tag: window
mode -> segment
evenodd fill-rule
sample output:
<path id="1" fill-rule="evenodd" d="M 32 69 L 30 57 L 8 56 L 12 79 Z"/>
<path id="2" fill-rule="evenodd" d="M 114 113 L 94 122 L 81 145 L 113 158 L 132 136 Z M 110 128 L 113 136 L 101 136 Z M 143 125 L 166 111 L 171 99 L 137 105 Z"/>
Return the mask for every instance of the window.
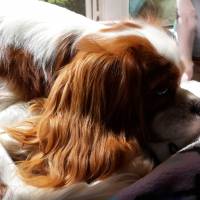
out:
<path id="1" fill-rule="evenodd" d="M 130 19 L 136 17 L 146 17 L 150 15 L 160 19 L 162 24 L 165 26 L 171 26 L 173 25 L 176 18 L 176 0 L 87 0 L 88 2 L 87 6 L 92 5 L 92 9 L 93 14 L 91 18 L 95 20 L 119 20 Z"/>
<path id="2" fill-rule="evenodd" d="M 110 20 L 116 20 L 123 19 L 125 15 L 127 19 L 128 15 L 128 0 L 41 0 L 43 1 L 58 5 L 69 9 L 78 13 L 86 16 L 92 19 L 97 21 Z"/>
<path id="3" fill-rule="evenodd" d="M 153 17 L 158 17 L 165 26 L 170 26 L 174 23 L 176 16 L 176 0 L 42 0 L 51 3 L 56 4 L 69 9 L 86 16 L 94 20 L 98 21 L 102 21 L 123 20 L 132 18 L 137 17 L 145 17 L 149 14 L 155 16 Z"/>
<path id="4" fill-rule="evenodd" d="M 149 15 L 149 14 L 157 18 L 159 18 L 164 26 L 169 26 L 173 25 L 176 18 L 176 0 L 129 0 L 129 12 L 131 17 L 145 17 Z"/>
<path id="5" fill-rule="evenodd" d="M 69 9 L 78 13 L 86 16 L 86 9 L 85 0 L 41 0 L 43 1 L 58 5 L 62 7 L 68 8 Z"/>

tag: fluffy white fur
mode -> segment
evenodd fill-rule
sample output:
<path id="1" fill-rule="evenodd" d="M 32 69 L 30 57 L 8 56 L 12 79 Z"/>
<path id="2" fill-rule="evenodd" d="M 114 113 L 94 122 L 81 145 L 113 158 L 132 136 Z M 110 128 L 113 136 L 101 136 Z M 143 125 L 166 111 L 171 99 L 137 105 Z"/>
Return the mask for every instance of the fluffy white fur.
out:
<path id="1" fill-rule="evenodd" d="M 5 52 L 4 49 L 9 45 L 14 45 L 14 47 L 23 47 L 34 56 L 35 61 L 38 65 L 43 67 L 45 73 L 45 63 L 50 61 L 50 65 L 47 67 L 51 67 L 51 63 L 54 59 L 55 51 L 59 41 L 58 39 L 71 33 L 71 32 L 76 33 L 80 35 L 85 34 L 88 30 L 91 32 L 95 30 L 103 27 L 103 25 L 96 23 L 91 20 L 73 12 L 57 6 L 40 1 L 32 0 L 0 0 L 0 45 L 1 43 L 0 52 L 0 56 L 3 57 Z"/>
<path id="2" fill-rule="evenodd" d="M 82 36 L 105 27 L 105 25 L 98 23 L 73 12 L 57 6 L 43 2 L 35 0 L 0 0 L 0 45 L 1 43 L 0 52 L 0 57 L 4 57 L 5 49 L 8 45 L 12 45 L 15 47 L 23 47 L 34 56 L 35 61 L 38 65 L 43 67 L 45 73 L 45 66 L 47 62 L 51 64 L 47 67 L 51 67 L 52 62 L 55 58 L 55 52 L 60 38 L 65 37 L 72 32 L 79 35 L 77 42 Z M 121 32 L 125 36 L 134 35 L 143 36 L 148 39 L 161 55 L 178 64 L 180 62 L 175 41 L 171 40 L 163 30 L 154 27 L 141 22 L 142 21 L 137 22 L 142 28 L 133 31 Z M 114 39 L 119 33 L 114 32 L 109 36 Z"/>

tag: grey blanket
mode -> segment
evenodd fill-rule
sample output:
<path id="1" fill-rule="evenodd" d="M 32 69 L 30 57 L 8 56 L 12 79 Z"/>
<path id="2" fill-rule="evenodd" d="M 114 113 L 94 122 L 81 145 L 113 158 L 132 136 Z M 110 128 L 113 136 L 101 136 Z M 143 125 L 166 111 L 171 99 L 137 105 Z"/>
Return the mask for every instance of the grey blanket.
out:
<path id="1" fill-rule="evenodd" d="M 192 148 L 192 149 L 177 153 L 166 161 L 157 167 L 149 174 L 134 184 L 124 189 L 114 196 L 111 200 L 173 200 L 200 200 L 200 147 L 196 146 Z"/>

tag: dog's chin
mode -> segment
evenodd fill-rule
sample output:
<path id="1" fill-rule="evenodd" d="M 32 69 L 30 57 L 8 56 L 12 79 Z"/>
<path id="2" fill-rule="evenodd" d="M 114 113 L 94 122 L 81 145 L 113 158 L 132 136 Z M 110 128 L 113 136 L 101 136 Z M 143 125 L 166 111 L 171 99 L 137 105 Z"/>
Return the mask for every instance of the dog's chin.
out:
<path id="1" fill-rule="evenodd" d="M 188 90 L 180 88 L 177 93 L 175 104 L 169 108 L 165 110 L 158 113 L 154 119 L 152 124 L 153 136 L 151 141 L 149 145 L 152 150 L 154 155 L 158 161 L 162 161 L 166 159 L 177 151 L 183 148 L 194 141 L 199 137 L 200 133 L 200 100 L 198 96 L 198 90 L 194 90 L 194 85 L 200 87 L 200 83 L 196 82 L 190 83 L 192 82 L 188 82 L 181 85 Z"/>

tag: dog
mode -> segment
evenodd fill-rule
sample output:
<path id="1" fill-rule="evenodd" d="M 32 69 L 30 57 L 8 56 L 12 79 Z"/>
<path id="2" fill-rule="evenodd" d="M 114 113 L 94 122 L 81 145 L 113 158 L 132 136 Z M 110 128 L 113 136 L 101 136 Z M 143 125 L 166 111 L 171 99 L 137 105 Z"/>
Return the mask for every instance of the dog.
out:
<path id="1" fill-rule="evenodd" d="M 3 171 L 13 171 L 15 178 L 24 192 L 22 196 L 17 196 L 17 191 L 5 194 L 5 199 L 23 199 L 32 192 L 32 199 L 45 199 L 47 191 L 51 194 L 47 198 L 90 199 L 105 199 L 112 195 L 116 190 L 139 179 L 151 170 L 153 164 L 140 159 L 142 152 L 138 142 L 143 146 L 151 137 L 152 122 L 156 115 L 163 110 L 174 105 L 177 95 L 182 67 L 175 41 L 162 29 L 141 21 L 127 22 L 122 22 L 109 26 L 98 23 L 60 7 L 43 2 L 33 0 L 27 1 L 23 0 L 17 1 L 0 1 L 0 78 L 6 85 L 6 89 L 13 94 L 16 101 L 31 101 L 31 116 L 26 118 L 24 123 L 6 129 L 6 134 L 1 134 L 2 153 L 6 158 L 3 162 L 14 167 L 9 170 L 4 164 L 1 166 Z M 16 185 L 8 172 L 1 178 L 8 187 L 15 189 Z M 64 188 L 65 194 L 59 189 L 58 193 L 51 193 L 52 188 Z M 130 174 L 128 181 L 121 174 Z M 18 163 L 17 168 L 12 164 L 13 160 Z M 20 176 L 16 175 L 15 171 L 19 171 Z M 117 174 L 118 179 L 112 177 Z M 71 186 L 76 188 L 70 191 Z M 123 177 L 121 183 L 119 177 Z M 84 192 L 79 188 L 85 188 Z"/>

